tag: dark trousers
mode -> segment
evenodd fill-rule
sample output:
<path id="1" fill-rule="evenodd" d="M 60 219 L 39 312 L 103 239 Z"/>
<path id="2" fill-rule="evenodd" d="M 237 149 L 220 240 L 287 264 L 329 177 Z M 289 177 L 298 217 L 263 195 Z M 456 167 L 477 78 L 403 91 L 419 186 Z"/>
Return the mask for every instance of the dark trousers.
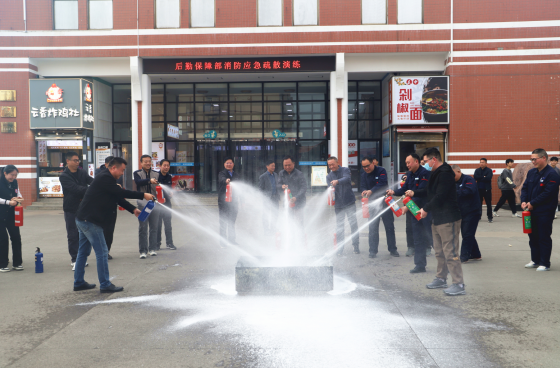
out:
<path id="1" fill-rule="evenodd" d="M 220 232 L 220 245 L 225 246 L 227 241 L 231 242 L 235 242 L 236 239 L 235 224 L 238 212 L 238 204 L 236 203 L 233 204 L 224 202 L 225 203 L 218 203 L 219 212 Z"/>
<path id="2" fill-rule="evenodd" d="M 75 213 L 68 212 L 64 212 L 64 218 L 66 223 L 66 227 L 68 244 L 68 250 L 71 257 L 71 261 L 72 263 L 76 262 L 76 258 L 78 253 L 79 245 L 79 232 L 75 222 L 76 217 Z"/>
<path id="3" fill-rule="evenodd" d="M 427 217 L 420 221 L 423 225 L 426 233 L 426 249 L 430 249 L 433 248 L 433 244 L 432 223 L 432 214 L 428 214 Z"/>
<path id="4" fill-rule="evenodd" d="M 20 231 L 19 227 L 15 227 L 15 219 L 12 211 L 12 215 L 8 214 L 7 218 L 0 221 L 0 268 L 6 268 L 9 263 L 9 244 L 11 239 L 12 247 L 12 266 L 15 267 L 22 265 L 22 245 Z"/>
<path id="5" fill-rule="evenodd" d="M 373 254 L 378 254 L 379 236 L 379 225 L 382 218 L 383 222 L 386 234 L 389 253 L 397 250 L 396 243 L 395 231 L 394 222 L 394 216 L 392 211 L 387 211 L 374 221 L 369 224 L 369 234 L 368 238 L 369 242 L 369 252 Z"/>
<path id="6" fill-rule="evenodd" d="M 161 248 L 162 238 L 162 228 L 165 227 L 165 231 L 166 243 L 167 246 L 173 246 L 172 225 L 172 212 L 166 209 L 162 209 L 159 219 L 157 238 L 157 249 Z"/>
<path id="7" fill-rule="evenodd" d="M 481 189 L 479 189 L 479 196 L 481 203 L 481 209 L 482 207 L 482 203 L 483 199 L 486 203 L 487 207 L 487 216 L 489 220 L 493 219 L 492 210 L 492 206 L 491 202 L 492 198 L 492 194 L 491 190 Z"/>
<path id="8" fill-rule="evenodd" d="M 350 226 L 352 237 L 352 241 L 354 248 L 359 248 L 359 236 L 356 213 L 356 207 L 355 203 L 353 203 L 343 208 L 335 208 L 336 222 L 337 231 L 336 232 L 336 237 L 337 245 L 339 248 L 338 250 L 341 254 L 343 250 L 345 242 L 345 234 L 344 221 L 347 217 Z"/>
<path id="9" fill-rule="evenodd" d="M 410 218 L 411 227 L 412 231 L 414 248 L 415 249 L 414 260 L 415 265 L 419 267 L 426 267 L 427 262 L 426 259 L 426 248 L 431 247 L 428 236 L 426 232 L 426 223 L 429 223 L 431 230 L 431 219 L 423 219 L 419 221 L 412 215 L 410 211 L 406 212 L 407 219 Z"/>
<path id="10" fill-rule="evenodd" d="M 513 215 L 514 214 L 516 214 L 516 202 L 514 190 L 501 190 L 502 194 L 499 200 L 494 209 L 495 212 L 497 212 L 507 200 Z"/>
<path id="11" fill-rule="evenodd" d="M 114 231 L 116 223 L 117 215 L 116 208 L 115 211 L 110 215 L 112 216 L 110 220 L 111 221 L 108 221 L 102 226 L 105 239 L 108 251 L 112 250 L 111 249 L 111 246 L 113 242 Z"/>
<path id="12" fill-rule="evenodd" d="M 412 228 L 412 223 L 411 219 L 415 220 L 412 216 L 408 216 L 408 212 L 407 210 L 406 221 L 406 234 L 407 248 L 414 248 L 414 238 Z"/>
<path id="13" fill-rule="evenodd" d="M 531 214 L 531 226 L 532 232 L 529 236 L 529 243 L 531 250 L 531 260 L 536 264 L 541 266 L 550 267 L 550 261 L 552 246 L 552 239 L 551 239 L 553 219 L 554 219 L 554 212 L 547 214 Z"/>
<path id="14" fill-rule="evenodd" d="M 274 197 L 266 200 L 265 204 L 264 202 L 264 207 L 262 215 L 263 228 L 265 231 L 270 230 L 276 230 L 276 224 L 278 215 L 279 201 L 278 197 Z"/>
<path id="15" fill-rule="evenodd" d="M 159 221 L 159 217 L 162 210 L 155 206 L 152 211 L 147 220 L 143 222 L 139 220 L 139 254 L 146 253 L 150 251 L 155 251 L 157 248 L 157 233 Z"/>
<path id="16" fill-rule="evenodd" d="M 461 253 L 460 257 L 462 262 L 475 258 L 481 258 L 481 255 L 477 241 L 475 237 L 476 231 L 479 223 L 480 215 L 477 211 L 463 216 L 461 224 L 461 232 L 462 238 Z"/>

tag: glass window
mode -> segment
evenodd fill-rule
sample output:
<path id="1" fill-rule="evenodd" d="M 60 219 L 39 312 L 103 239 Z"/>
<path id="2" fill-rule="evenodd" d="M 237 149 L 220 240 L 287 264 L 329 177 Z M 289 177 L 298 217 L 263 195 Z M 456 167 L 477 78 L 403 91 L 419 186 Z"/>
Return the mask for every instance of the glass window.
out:
<path id="1" fill-rule="evenodd" d="M 264 115 L 264 120 L 296 120 L 297 116 L 297 104 L 290 102 L 265 102 L 264 106 L 265 110 Z"/>
<path id="2" fill-rule="evenodd" d="M 170 122 L 166 124 L 176 126 L 179 128 L 179 140 L 187 140 L 194 139 L 194 122 L 186 123 Z M 170 141 L 174 141 L 177 139 L 167 136 L 167 140 Z"/>
<path id="3" fill-rule="evenodd" d="M 191 0 L 191 27 L 215 27 L 215 5 L 214 0 Z"/>
<path id="4" fill-rule="evenodd" d="M 297 26 L 300 25 L 317 25 L 318 15 L 318 0 L 293 0 L 293 24 Z"/>
<path id="5" fill-rule="evenodd" d="M 264 97 L 265 101 L 292 101 L 296 100 L 296 83 L 264 83 Z"/>
<path id="6" fill-rule="evenodd" d="M 193 92 L 193 84 L 168 84 L 165 89 L 166 93 L 166 102 L 192 102 L 194 97 Z"/>
<path id="7" fill-rule="evenodd" d="M 54 0 L 54 29 L 59 30 L 75 29 L 79 29 L 78 16 L 78 0 Z"/>
<path id="8" fill-rule="evenodd" d="M 327 93 L 327 82 L 303 82 L 299 83 L 298 90 L 298 100 L 325 100 L 328 98 Z"/>
<path id="9" fill-rule="evenodd" d="M 257 120 L 262 121 L 262 102 L 252 103 L 230 103 L 230 120 L 248 120 L 246 121 Z"/>
<path id="10" fill-rule="evenodd" d="M 206 103 L 196 103 L 195 107 L 196 121 L 228 121 L 228 103 L 218 103 L 208 102 Z"/>
<path id="11" fill-rule="evenodd" d="M 381 153 L 379 149 L 379 143 L 380 142 L 377 141 L 373 142 L 360 142 L 359 161 L 361 162 L 364 158 L 369 157 L 377 158 L 378 161 L 381 162 Z"/>
<path id="12" fill-rule="evenodd" d="M 156 28 L 180 28 L 180 15 L 181 11 L 180 6 L 180 0 L 156 0 L 155 3 Z"/>
<path id="13" fill-rule="evenodd" d="M 196 101 L 227 101 L 228 96 L 227 91 L 227 83 L 221 84 L 197 84 L 195 87 L 195 97 Z"/>
<path id="14" fill-rule="evenodd" d="M 381 119 L 381 101 L 358 101 L 356 106 L 357 108 L 357 118 L 362 120 Z"/>
<path id="15" fill-rule="evenodd" d="M 152 121 L 164 121 L 164 104 L 162 103 L 152 103 L 151 108 L 152 106 Z"/>
<path id="16" fill-rule="evenodd" d="M 387 0 L 362 0 L 362 24 L 387 24 Z"/>
<path id="17" fill-rule="evenodd" d="M 194 121 L 194 105 L 191 103 L 178 103 L 180 104 L 172 103 L 168 103 L 166 106 L 166 121 Z"/>
<path id="18" fill-rule="evenodd" d="M 348 99 L 351 100 L 356 100 L 357 98 L 357 82 L 353 81 L 349 81 L 348 84 Z"/>
<path id="19" fill-rule="evenodd" d="M 116 103 L 130 103 L 131 101 L 131 85 L 114 85 L 113 88 L 113 102 Z"/>
<path id="20" fill-rule="evenodd" d="M 348 139 L 356 139 L 358 138 L 357 129 L 357 121 L 353 120 L 349 120 L 348 123 Z"/>
<path id="21" fill-rule="evenodd" d="M 398 7 L 397 11 L 398 17 L 398 23 L 400 24 L 423 23 L 423 0 L 398 0 Z"/>
<path id="22" fill-rule="evenodd" d="M 325 133 L 326 133 L 326 121 L 300 121 L 299 137 L 302 139 L 325 139 L 326 137 Z"/>
<path id="23" fill-rule="evenodd" d="M 203 135 L 211 130 L 215 130 L 217 134 L 216 138 L 223 139 L 228 139 L 228 123 L 214 123 L 216 122 L 209 123 L 200 123 L 196 122 L 196 133 L 198 139 L 204 139 Z"/>
<path id="24" fill-rule="evenodd" d="M 281 132 L 286 134 L 286 138 L 296 138 L 297 134 L 297 121 L 278 121 L 274 122 L 264 122 L 264 134 L 265 138 L 274 138 L 272 134 L 273 130 L 278 130 Z"/>
<path id="25" fill-rule="evenodd" d="M 132 140 L 132 136 L 131 123 L 129 122 L 127 123 L 114 123 L 113 126 L 113 141 L 130 141 Z"/>
<path id="26" fill-rule="evenodd" d="M 131 105 L 129 104 L 114 104 L 113 107 L 113 122 L 117 123 L 120 122 L 131 122 Z"/>
<path id="27" fill-rule="evenodd" d="M 163 141 L 164 137 L 164 123 L 152 123 L 152 141 Z"/>
<path id="28" fill-rule="evenodd" d="M 152 84 L 151 87 L 151 99 L 152 103 L 155 102 L 164 102 L 164 85 L 162 84 Z"/>
<path id="29" fill-rule="evenodd" d="M 262 101 L 262 83 L 231 83 L 229 87 L 230 101 Z"/>
<path id="30" fill-rule="evenodd" d="M 237 122 L 230 122 L 230 130 L 231 138 L 261 138 L 262 134 L 262 121 L 239 121 Z M 251 133 L 251 135 L 243 134 L 245 133 Z"/>
<path id="31" fill-rule="evenodd" d="M 359 94 L 358 97 L 359 100 L 381 100 L 381 87 L 380 82 L 374 81 L 376 82 L 359 82 L 358 85 Z"/>
<path id="32" fill-rule="evenodd" d="M 258 26 L 283 26 L 282 16 L 283 18 L 282 0 L 258 0 Z"/>
<path id="33" fill-rule="evenodd" d="M 194 154 L 194 142 L 168 142 L 166 145 L 166 158 L 175 163 L 194 163 L 195 159 Z M 180 178 L 177 182 L 177 185 L 183 190 L 194 190 L 194 170 L 194 166 L 176 166 L 172 166 L 170 171 L 172 175 L 191 174 Z"/>
<path id="34" fill-rule="evenodd" d="M 113 29 L 113 4 L 112 0 L 89 0 L 89 29 Z"/>
<path id="35" fill-rule="evenodd" d="M 381 128 L 382 126 L 381 121 L 358 121 L 358 133 L 360 139 L 381 139 Z"/>
<path id="36" fill-rule="evenodd" d="M 326 105 L 324 101 L 322 102 L 298 102 L 299 110 L 299 118 L 303 120 L 326 119 Z"/>

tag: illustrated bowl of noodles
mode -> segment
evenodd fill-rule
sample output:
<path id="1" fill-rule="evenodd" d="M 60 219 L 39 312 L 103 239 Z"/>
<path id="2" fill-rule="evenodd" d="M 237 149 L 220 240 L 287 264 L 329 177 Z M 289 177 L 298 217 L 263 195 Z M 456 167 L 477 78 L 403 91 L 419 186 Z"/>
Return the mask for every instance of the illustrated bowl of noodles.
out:
<path id="1" fill-rule="evenodd" d="M 447 90 L 439 89 L 435 89 L 430 91 L 424 92 L 422 96 L 422 108 L 423 112 L 427 117 L 431 116 L 444 115 L 448 115 L 448 94 Z"/>

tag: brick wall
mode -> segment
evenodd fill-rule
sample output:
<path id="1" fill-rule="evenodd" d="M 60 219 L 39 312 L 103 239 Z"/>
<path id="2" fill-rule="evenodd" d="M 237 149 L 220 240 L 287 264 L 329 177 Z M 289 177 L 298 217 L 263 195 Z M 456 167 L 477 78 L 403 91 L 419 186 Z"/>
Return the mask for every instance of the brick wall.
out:
<path id="1" fill-rule="evenodd" d="M 136 0 L 118 0 L 113 2 L 113 29 L 136 29 L 137 25 L 136 16 Z"/>
<path id="2" fill-rule="evenodd" d="M 181 28 L 189 28 L 190 26 L 190 1 L 188 0 L 180 0 L 181 13 L 180 20 L 180 24 Z"/>
<path id="3" fill-rule="evenodd" d="M 89 29 L 88 22 L 88 10 L 89 12 L 88 5 L 88 0 L 78 0 L 78 16 L 79 18 L 78 22 L 78 26 L 80 30 L 85 30 Z"/>
<path id="4" fill-rule="evenodd" d="M 215 13 L 215 21 L 216 27 L 257 27 L 257 0 L 216 0 L 215 4 L 216 8 Z"/>
<path id="5" fill-rule="evenodd" d="M 0 14 L 0 30 L 24 30 L 23 9 L 22 0 L 2 0 Z"/>
<path id="6" fill-rule="evenodd" d="M 319 0 L 319 25 L 323 26 L 336 25 L 358 25 L 362 24 L 361 15 L 361 0 L 345 0 L 342 7 L 340 0 Z"/>
<path id="7" fill-rule="evenodd" d="M 293 26 L 293 17 L 292 0 L 284 0 L 283 3 L 284 8 L 283 15 L 284 19 L 283 24 L 285 26 Z"/>
<path id="8" fill-rule="evenodd" d="M 27 26 L 28 30 L 53 30 L 53 7 L 52 9 L 53 1 L 36 0 L 27 0 Z"/>
<path id="9" fill-rule="evenodd" d="M 423 18 L 425 24 L 440 23 L 450 23 L 450 0 L 423 0 Z M 454 0 L 454 4 L 457 2 Z"/>
<path id="10" fill-rule="evenodd" d="M 558 0 L 541 0 L 537 1 L 515 0 L 509 0 L 505 1 L 497 0 L 454 0 L 454 21 L 458 23 L 489 22 L 537 21 L 540 20 L 556 20 L 560 19 L 560 5 Z"/>
<path id="11" fill-rule="evenodd" d="M 138 0 L 138 7 L 139 29 L 152 29 L 155 27 L 154 10 L 155 6 L 154 0 Z M 136 8 L 132 8 L 128 11 L 136 11 Z"/>

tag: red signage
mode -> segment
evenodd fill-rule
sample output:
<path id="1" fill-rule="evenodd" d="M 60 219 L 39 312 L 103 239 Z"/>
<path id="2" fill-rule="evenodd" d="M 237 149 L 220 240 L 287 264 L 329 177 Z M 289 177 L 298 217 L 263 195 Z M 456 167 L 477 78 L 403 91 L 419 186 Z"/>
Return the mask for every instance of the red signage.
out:
<path id="1" fill-rule="evenodd" d="M 272 72 L 315 71 L 331 71 L 335 70 L 335 57 L 328 56 L 326 57 L 278 57 L 234 59 L 144 59 L 143 66 L 144 73 L 191 73 L 195 74 L 204 73 Z"/>

